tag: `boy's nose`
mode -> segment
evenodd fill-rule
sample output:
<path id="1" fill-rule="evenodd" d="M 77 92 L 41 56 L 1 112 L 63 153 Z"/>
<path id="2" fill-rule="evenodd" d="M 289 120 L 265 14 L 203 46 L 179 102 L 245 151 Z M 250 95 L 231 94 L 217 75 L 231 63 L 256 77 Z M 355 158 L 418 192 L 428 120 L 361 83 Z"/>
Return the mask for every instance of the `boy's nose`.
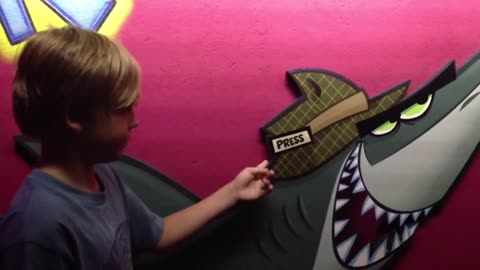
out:
<path id="1" fill-rule="evenodd" d="M 139 124 L 136 118 L 135 117 L 129 126 L 129 130 L 133 129 L 139 126 Z"/>
<path id="2" fill-rule="evenodd" d="M 139 126 L 139 123 L 137 118 L 135 112 L 134 113 L 132 109 L 130 116 L 130 120 L 129 118 L 130 121 L 129 130 L 131 130 Z"/>
<path id="3" fill-rule="evenodd" d="M 133 129 L 139 126 L 139 124 L 136 120 L 134 123 L 130 125 L 129 129 Z"/>

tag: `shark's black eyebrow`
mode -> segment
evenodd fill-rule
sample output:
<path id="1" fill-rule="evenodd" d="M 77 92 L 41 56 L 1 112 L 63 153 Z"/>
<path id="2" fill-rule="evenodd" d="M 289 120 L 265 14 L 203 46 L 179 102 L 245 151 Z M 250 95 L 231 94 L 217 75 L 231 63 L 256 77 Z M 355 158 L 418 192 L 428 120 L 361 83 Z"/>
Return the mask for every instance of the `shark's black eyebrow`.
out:
<path id="1" fill-rule="evenodd" d="M 476 51 L 471 57 L 467 59 L 464 63 L 457 71 L 457 76 L 459 76 L 462 74 L 470 67 L 476 62 L 480 59 L 480 50 Z"/>
<path id="2" fill-rule="evenodd" d="M 433 93 L 456 79 L 457 75 L 454 61 L 450 61 L 442 67 L 431 79 L 420 86 L 411 94 L 403 100 L 398 103 L 387 110 L 363 121 L 357 122 L 357 129 L 360 135 L 363 136 L 369 133 L 376 128 L 387 121 L 398 120 L 402 111 L 403 111 L 415 103 L 421 102 L 427 99 L 429 94 Z"/>

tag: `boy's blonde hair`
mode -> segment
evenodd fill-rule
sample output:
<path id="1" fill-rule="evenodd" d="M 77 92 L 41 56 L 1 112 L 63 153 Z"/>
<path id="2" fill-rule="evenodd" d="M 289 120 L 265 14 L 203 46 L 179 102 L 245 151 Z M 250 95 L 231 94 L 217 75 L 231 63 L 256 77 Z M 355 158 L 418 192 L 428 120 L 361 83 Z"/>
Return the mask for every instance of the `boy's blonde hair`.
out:
<path id="1" fill-rule="evenodd" d="M 50 130 L 65 122 L 65 115 L 80 120 L 87 120 L 95 110 L 105 112 L 130 107 L 139 97 L 140 71 L 135 60 L 125 48 L 106 37 L 98 33 L 73 26 L 66 26 L 62 28 L 54 28 L 36 33 L 27 41 L 18 59 L 13 85 L 13 110 L 15 119 L 20 129 L 24 134 L 35 137 L 42 137 L 46 131 Z"/>

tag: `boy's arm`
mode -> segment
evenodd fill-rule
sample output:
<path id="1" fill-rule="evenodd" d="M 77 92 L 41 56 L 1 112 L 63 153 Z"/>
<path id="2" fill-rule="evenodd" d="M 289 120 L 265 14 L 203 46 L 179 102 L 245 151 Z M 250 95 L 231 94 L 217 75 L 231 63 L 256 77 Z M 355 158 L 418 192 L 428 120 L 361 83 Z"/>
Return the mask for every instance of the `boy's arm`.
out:
<path id="1" fill-rule="evenodd" d="M 163 248 L 168 247 L 177 243 L 194 233 L 219 214 L 232 206 L 239 200 L 253 200 L 263 196 L 271 190 L 272 186 L 268 178 L 274 173 L 266 168 L 267 160 L 255 167 L 247 168 L 241 172 L 230 182 L 205 199 L 189 207 L 172 214 L 164 218 L 164 225 L 163 232 L 157 242 L 157 248 Z"/>

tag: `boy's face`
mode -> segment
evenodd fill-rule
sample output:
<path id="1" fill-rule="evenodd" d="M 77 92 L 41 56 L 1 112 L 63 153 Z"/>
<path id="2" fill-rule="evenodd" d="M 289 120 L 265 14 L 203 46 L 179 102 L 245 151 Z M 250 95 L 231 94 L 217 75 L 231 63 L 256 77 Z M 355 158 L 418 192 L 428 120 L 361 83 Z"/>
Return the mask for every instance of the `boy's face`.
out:
<path id="1" fill-rule="evenodd" d="M 81 139 L 82 148 L 79 150 L 84 152 L 83 155 L 91 161 L 95 163 L 110 162 L 118 159 L 121 155 L 123 150 L 128 143 L 130 136 L 130 131 L 138 126 L 137 120 L 132 106 L 123 109 L 104 113 L 98 112 L 94 114 L 89 124 L 85 126 L 85 134 L 86 136 Z"/>

